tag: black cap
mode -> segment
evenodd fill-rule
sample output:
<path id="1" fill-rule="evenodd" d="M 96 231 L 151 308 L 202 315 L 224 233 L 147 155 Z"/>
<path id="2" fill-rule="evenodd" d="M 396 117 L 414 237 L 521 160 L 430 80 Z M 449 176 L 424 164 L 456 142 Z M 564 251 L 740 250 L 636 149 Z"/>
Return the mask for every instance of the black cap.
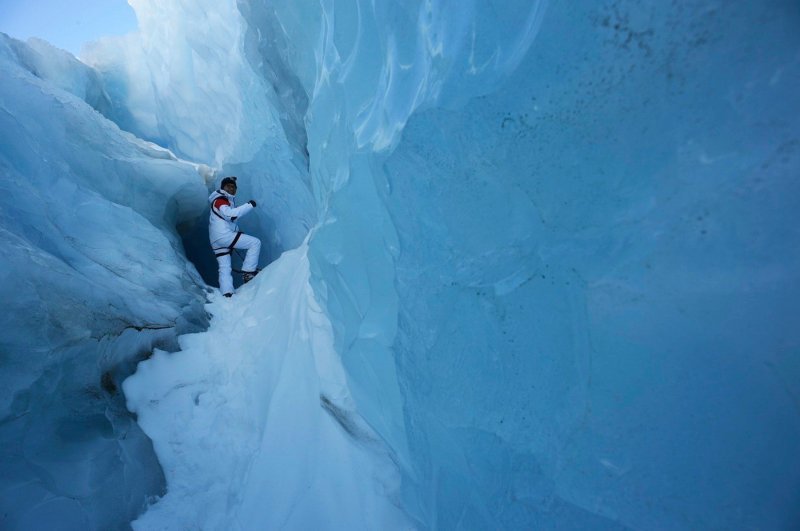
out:
<path id="1" fill-rule="evenodd" d="M 220 187 L 223 188 L 228 184 L 232 184 L 236 186 L 237 185 L 236 181 L 237 177 L 233 176 L 230 176 L 223 178 L 221 182 Z"/>

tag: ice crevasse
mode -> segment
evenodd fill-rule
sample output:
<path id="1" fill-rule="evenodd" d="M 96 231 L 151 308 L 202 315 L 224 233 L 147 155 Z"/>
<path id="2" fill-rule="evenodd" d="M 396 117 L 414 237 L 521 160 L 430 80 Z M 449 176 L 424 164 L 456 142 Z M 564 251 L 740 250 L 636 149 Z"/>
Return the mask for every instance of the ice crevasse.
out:
<path id="1" fill-rule="evenodd" d="M 79 61 L 43 43 L 2 39 L 0 94 L 1 167 L 9 193 L 0 197 L 0 234 L 6 246 L 2 348 L 2 510 L 7 527 L 25 529 L 58 521 L 75 528 L 176 528 L 669 529 L 794 528 L 800 520 L 800 441 L 798 335 L 800 255 L 798 224 L 800 13 L 789 1 L 659 3 L 619 0 L 570 4 L 563 2 L 168 1 L 132 0 L 140 31 L 86 47 Z M 206 194 L 226 173 L 240 175 L 239 195 L 260 205 L 241 225 L 264 240 L 266 269 L 228 301 L 213 294 L 214 266 L 205 242 Z"/>

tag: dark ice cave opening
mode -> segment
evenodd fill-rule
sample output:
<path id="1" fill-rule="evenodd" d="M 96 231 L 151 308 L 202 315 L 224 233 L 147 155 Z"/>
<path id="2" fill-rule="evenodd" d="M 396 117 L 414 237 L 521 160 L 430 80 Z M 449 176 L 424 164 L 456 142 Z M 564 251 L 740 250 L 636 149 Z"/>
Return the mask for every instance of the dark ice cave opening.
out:
<path id="1" fill-rule="evenodd" d="M 182 242 L 186 257 L 195 267 L 206 284 L 215 287 L 219 286 L 216 260 L 210 246 L 208 235 L 208 218 L 209 212 L 207 208 L 203 214 L 192 220 L 187 221 L 177 226 L 177 230 Z"/>

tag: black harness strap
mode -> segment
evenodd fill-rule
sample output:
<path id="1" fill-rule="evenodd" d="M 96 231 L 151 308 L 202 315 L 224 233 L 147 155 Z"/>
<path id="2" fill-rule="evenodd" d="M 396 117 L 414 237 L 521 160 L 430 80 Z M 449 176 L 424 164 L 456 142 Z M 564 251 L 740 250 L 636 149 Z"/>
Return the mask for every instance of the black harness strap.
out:
<path id="1" fill-rule="evenodd" d="M 232 254 L 235 245 L 238 241 L 240 237 L 243 233 L 241 232 L 237 232 L 232 242 L 224 251 L 219 253 L 215 252 L 215 257 L 219 257 L 227 255 Z"/>
<path id="2" fill-rule="evenodd" d="M 223 216 L 218 213 L 212 205 L 211 211 L 218 217 L 224 221 L 234 221 L 239 217 L 235 216 L 231 217 L 230 220 L 225 219 Z"/>

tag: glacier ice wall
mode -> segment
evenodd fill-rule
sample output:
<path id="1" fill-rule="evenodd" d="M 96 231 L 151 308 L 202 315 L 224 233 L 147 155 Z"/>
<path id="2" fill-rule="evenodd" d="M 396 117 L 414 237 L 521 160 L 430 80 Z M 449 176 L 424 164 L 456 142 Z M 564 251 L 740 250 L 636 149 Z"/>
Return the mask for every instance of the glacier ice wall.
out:
<path id="1" fill-rule="evenodd" d="M 0 238 L 3 250 L 0 297 L 3 301 L 0 342 L 0 441 L 0 527 L 7 529 L 107 529 L 123 527 L 143 509 L 148 498 L 163 492 L 163 478 L 149 442 L 128 412 L 118 387 L 137 362 L 156 347 L 175 349 L 175 335 L 205 326 L 204 296 L 198 276 L 184 259 L 175 225 L 204 209 L 206 188 L 198 166 L 177 160 L 170 152 L 126 134 L 96 111 L 108 111 L 108 99 L 96 73 L 67 54 L 38 40 L 26 45 L 0 34 L 0 172 L 4 189 L 0 201 Z"/>
<path id="2" fill-rule="evenodd" d="M 389 441 L 406 467 L 406 504 L 425 527 L 688 527 L 789 526 L 797 522 L 797 493 L 800 482 L 797 343 L 798 236 L 793 206 L 797 197 L 798 9 L 786 2 L 674 5 L 616 1 L 589 5 L 541 4 L 467 2 L 456 11 L 448 2 L 377 4 L 354 2 L 273 2 L 261 9 L 263 19 L 274 17 L 289 46 L 279 49 L 308 93 L 307 133 L 311 176 L 322 226 L 309 245 L 317 290 L 334 320 L 338 343 L 360 410 Z"/>
<path id="3" fill-rule="evenodd" d="M 458 112 L 436 109 L 412 116 L 399 145 L 383 166 L 391 190 L 386 200 L 401 241 L 397 272 L 401 328 L 396 345 L 402 380 L 424 382 L 406 395 L 406 411 L 418 411 L 419 434 L 412 438 L 412 452 L 424 457 L 423 486 L 437 499 L 435 517 L 444 528 L 468 520 L 492 525 L 597 528 L 605 522 L 636 528 L 790 528 L 797 524 L 800 479 L 797 352 L 798 239 L 796 205 L 798 196 L 798 67 L 797 9 L 784 2 L 675 6 L 614 1 L 579 11 L 552 4 L 530 53 L 501 91 L 471 101 Z"/>

